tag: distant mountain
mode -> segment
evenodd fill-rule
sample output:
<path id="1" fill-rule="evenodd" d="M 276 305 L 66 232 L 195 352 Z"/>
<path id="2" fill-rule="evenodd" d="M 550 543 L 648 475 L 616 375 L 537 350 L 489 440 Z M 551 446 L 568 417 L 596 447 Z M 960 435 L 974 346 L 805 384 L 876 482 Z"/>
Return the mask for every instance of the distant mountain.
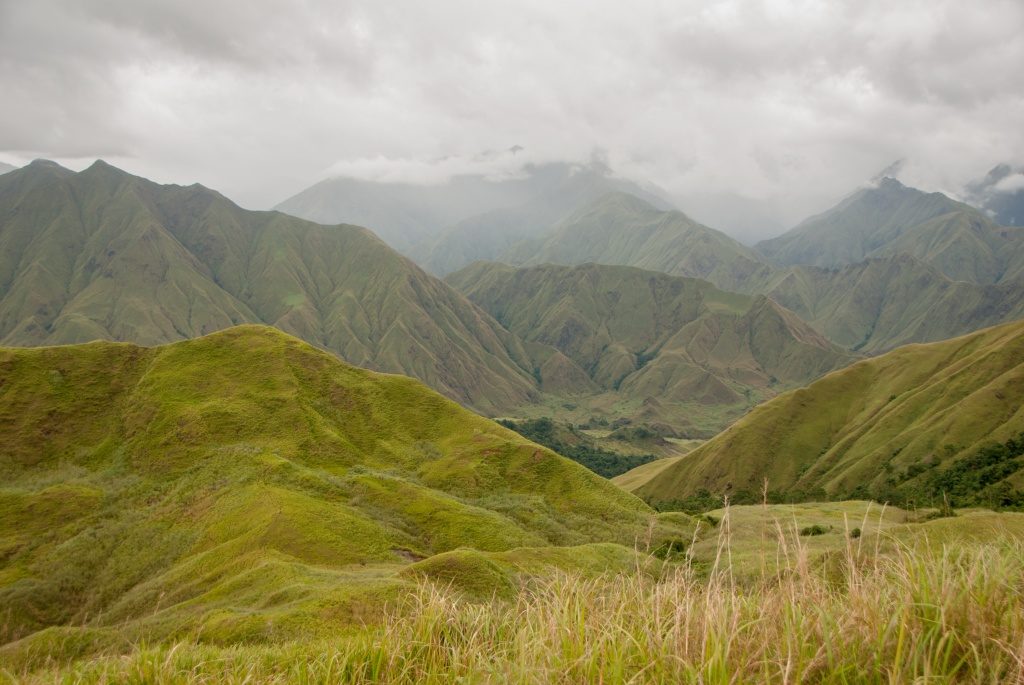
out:
<path id="1" fill-rule="evenodd" d="M 994 504 L 1016 497 L 1024 507 L 1022 456 L 1024 440 L 1014 443 L 1024 429 L 1024 322 L 1016 322 L 951 340 L 924 345 L 910 345 L 837 371 L 801 389 L 786 393 L 758 407 L 714 439 L 649 478 L 637 478 L 637 493 L 650 501 L 682 500 L 704 488 L 714 494 L 729 493 L 737 499 L 759 498 L 765 478 L 773 492 L 809 496 L 916 498 L 919 503 L 934 505 L 946 493 L 952 501 Z"/>
<path id="2" fill-rule="evenodd" d="M 1 162 L 0 163 L 0 175 L 13 171 L 18 168 L 17 167 Z"/>
<path id="3" fill-rule="evenodd" d="M 930 342 L 954 337 L 989 326 L 1024 318 L 1024 279 L 1009 280 L 997 285 L 983 285 L 950 279 L 933 266 L 905 254 L 872 258 L 836 269 L 813 267 L 792 267 L 777 272 L 750 286 L 794 312 L 833 342 L 846 348 L 869 353 L 879 353 L 910 342 Z"/>
<path id="4" fill-rule="evenodd" d="M 226 640 L 289 639 L 336 635 L 340 626 L 357 625 L 414 589 L 417 561 L 457 550 L 483 560 L 485 592 L 511 587 L 516 556 L 489 562 L 484 555 L 518 549 L 537 569 L 553 558 L 571 569 L 578 560 L 630 560 L 634 542 L 656 528 L 660 538 L 692 535 L 673 514 L 660 518 L 639 500 L 576 464 L 452 403 L 411 378 L 367 372 L 270 327 L 240 326 L 197 339 L 151 348 L 105 342 L 36 349 L 0 349 L 0 602 L 6 641 L 25 638 L 51 644 L 55 634 L 85 650 L 148 637 L 169 638 L 187 633 Z M 459 558 L 441 556 L 435 564 L 459 564 Z M 560 551 L 550 545 L 586 545 Z"/>
<path id="5" fill-rule="evenodd" d="M 1024 227 L 1024 169 L 1012 167 L 1006 164 L 1000 164 L 992 169 L 984 178 L 968 184 L 965 189 L 965 201 L 981 209 L 999 225 Z"/>
<path id="6" fill-rule="evenodd" d="M 550 181 L 528 200 L 511 207 L 497 209 L 465 219 L 442 233 L 438 238 L 411 252 L 411 256 L 428 271 L 443 276 L 478 260 L 494 260 L 516 244 L 546 233 L 560 221 L 612 191 L 627 192 L 663 210 L 671 207 L 665 200 L 629 181 L 612 177 L 605 173 L 588 168 L 561 175 L 549 173 Z"/>
<path id="7" fill-rule="evenodd" d="M 778 265 L 804 265 L 833 268 L 856 263 L 866 258 L 899 254 L 908 254 L 934 266 L 952 279 L 984 284 L 1003 282 L 1024 275 L 1024 232 L 1000 227 L 975 208 L 955 201 L 940 193 L 927 193 L 905 186 L 895 179 L 885 177 L 876 185 L 859 190 L 828 211 L 807 220 L 781 236 L 757 244 L 758 249 Z"/>
<path id="8" fill-rule="evenodd" d="M 492 258 L 507 245 L 542 231 L 593 197 L 615 189 L 625 189 L 661 202 L 656 196 L 627 181 L 613 177 L 606 166 L 596 162 L 585 165 L 558 163 L 525 166 L 520 176 L 497 180 L 481 175 L 458 176 L 439 184 L 418 184 L 368 181 L 344 178 L 326 180 L 280 203 L 277 210 L 324 224 L 349 223 L 368 226 L 388 244 L 415 259 L 430 271 L 442 275 L 480 258 Z"/>
<path id="9" fill-rule="evenodd" d="M 725 234 L 697 223 L 681 212 L 662 210 L 633 195 L 614 191 L 584 207 L 554 227 L 548 234 L 515 246 L 501 256 L 500 261 L 525 266 L 549 263 L 571 265 L 593 262 L 602 264 L 625 265 L 676 275 L 705 279 L 724 289 L 732 289 L 769 268 L 760 255 Z"/>
<path id="10" fill-rule="evenodd" d="M 244 322 L 268 323 L 339 354 L 344 360 L 364 367 L 414 376 L 443 393 L 483 412 L 528 403 L 536 393 L 527 355 L 518 340 L 461 295 L 400 256 L 366 230 L 355 226 L 322 226 L 277 213 L 245 211 L 217 193 L 200 186 L 160 186 L 100 162 L 77 174 L 50 162 L 38 162 L 0 177 L 0 343 L 7 345 L 50 345 L 103 339 L 155 344 L 193 337 Z"/>
<path id="11" fill-rule="evenodd" d="M 718 408 L 723 416 L 732 416 L 784 388 L 799 385 L 851 362 L 856 357 L 828 342 L 793 314 L 767 298 L 723 292 L 707 282 L 626 267 L 590 264 L 574 267 L 550 265 L 518 269 L 494 263 L 478 263 L 449 276 L 448 280 L 515 334 L 531 344 L 542 390 L 561 395 L 598 395 L 606 404 L 612 392 L 624 403 L 634 402 L 639 410 L 636 417 L 651 422 L 663 422 L 688 434 L 686 419 L 700 408 Z"/>

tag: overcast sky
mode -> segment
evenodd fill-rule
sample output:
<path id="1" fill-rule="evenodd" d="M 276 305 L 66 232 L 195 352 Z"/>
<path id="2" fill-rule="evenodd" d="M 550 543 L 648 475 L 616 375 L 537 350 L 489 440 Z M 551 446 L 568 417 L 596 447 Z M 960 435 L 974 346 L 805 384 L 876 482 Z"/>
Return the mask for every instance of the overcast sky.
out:
<path id="1" fill-rule="evenodd" d="M 250 208 L 267 208 L 330 173 L 430 182 L 461 171 L 508 171 L 507 157 L 493 155 L 516 144 L 525 148 L 514 161 L 583 160 L 600 150 L 619 174 L 654 183 L 677 195 L 726 191 L 781 202 L 797 213 L 837 197 L 897 158 L 907 158 L 903 180 L 926 188 L 953 190 L 1000 161 L 1024 161 L 1024 2 L 1020 0 L 859 0 L 826 2 L 596 1 L 401 1 L 349 2 L 309 0 L 0 0 L 0 160 L 18 164 L 43 156 L 80 168 L 97 156 L 161 182 L 203 182 Z"/>

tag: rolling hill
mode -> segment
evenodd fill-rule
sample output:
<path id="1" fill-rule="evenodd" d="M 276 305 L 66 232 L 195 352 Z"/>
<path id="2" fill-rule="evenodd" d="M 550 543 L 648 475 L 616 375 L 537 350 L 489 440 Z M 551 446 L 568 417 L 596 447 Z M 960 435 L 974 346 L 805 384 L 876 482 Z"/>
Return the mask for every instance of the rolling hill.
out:
<path id="1" fill-rule="evenodd" d="M 649 421 L 663 422 L 687 432 L 683 421 L 698 406 L 728 408 L 730 416 L 782 388 L 797 386 L 851 362 L 855 356 L 831 344 L 791 313 L 767 298 L 724 292 L 704 281 L 626 267 L 591 264 L 574 267 L 550 265 L 520 269 L 492 263 L 478 263 L 452 275 L 447 280 L 533 348 L 541 389 L 560 395 L 614 394 L 623 401 L 632 401 Z"/>
<path id="2" fill-rule="evenodd" d="M 654 520 L 652 512 L 638 499 L 570 461 L 456 405 L 410 378 L 361 370 L 273 328 L 247 325 L 156 348 L 106 342 L 33 349 L 0 349 L 0 610 L 4 617 L 2 643 L 21 639 L 3 653 L 30 654 L 35 643 L 46 653 L 66 655 L 147 637 L 174 639 L 187 636 L 212 643 L 281 641 L 335 633 L 338 627 L 370 620 L 415 574 L 459 570 L 461 583 L 503 574 L 513 559 L 553 559 L 566 566 L 630 559 L 631 551 L 611 543 L 631 544 Z M 685 518 L 658 518 L 665 534 L 685 534 Z M 506 552 L 501 566 L 486 555 Z M 589 545 L 560 551 L 550 545 Z"/>
<path id="3" fill-rule="evenodd" d="M 869 257 L 907 254 L 934 266 L 951 279 L 983 284 L 1004 282 L 1024 276 L 1024 231 L 999 226 L 977 209 L 951 199 L 940 193 L 927 193 L 905 186 L 893 178 L 884 178 L 876 185 L 860 189 L 826 212 L 808 219 L 781 236 L 758 243 L 757 248 L 777 264 L 784 266 L 801 264 L 829 268 L 835 268 L 859 262 Z"/>
<path id="4" fill-rule="evenodd" d="M 679 501 L 706 489 L 713 494 L 729 493 L 741 500 L 760 492 L 765 478 L 773 491 L 799 497 L 869 495 L 882 499 L 908 499 L 934 504 L 936 497 L 963 497 L 965 503 L 983 502 L 991 506 L 1017 496 L 1024 507 L 1024 437 L 1015 442 L 1024 429 L 1024 322 L 1015 322 L 946 341 L 922 345 L 909 345 L 832 373 L 802 389 L 789 392 L 761 405 L 715 438 L 647 479 L 640 477 L 635 492 L 650 501 Z"/>
<path id="5" fill-rule="evenodd" d="M 605 195 L 571 215 L 544 235 L 511 248 L 500 257 L 498 261 L 521 266 L 548 264 L 576 265 L 591 262 L 603 264 L 632 266 L 673 275 L 705 279 L 723 289 L 731 290 L 770 268 L 756 252 L 722 233 L 694 222 L 681 212 L 661 210 L 640 198 L 624 192 L 613 192 Z"/>
<path id="6" fill-rule="evenodd" d="M 365 229 L 354 226 L 322 226 L 274 212 L 249 212 L 203 186 L 160 186 L 100 162 L 79 173 L 42 161 L 0 177 L 0 345 L 51 345 L 103 339 L 155 344 L 197 336 L 240 323 L 268 323 L 335 352 L 348 362 L 368 368 L 413 376 L 451 397 L 483 412 L 526 403 L 536 394 L 527 356 L 518 340 L 461 295 L 399 255 Z"/>

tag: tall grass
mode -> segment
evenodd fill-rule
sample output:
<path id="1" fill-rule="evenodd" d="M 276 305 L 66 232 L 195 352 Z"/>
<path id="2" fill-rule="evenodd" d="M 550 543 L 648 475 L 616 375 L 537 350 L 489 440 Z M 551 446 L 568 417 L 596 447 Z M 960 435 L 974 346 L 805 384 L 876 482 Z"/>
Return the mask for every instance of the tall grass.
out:
<path id="1" fill-rule="evenodd" d="M 724 520 L 715 567 L 701 575 L 683 563 L 654 578 L 645 568 L 632 574 L 592 578 L 563 574 L 529 584 L 511 601 L 474 602 L 445 588 L 425 583 L 379 627 L 330 643 L 218 648 L 191 644 L 138 649 L 127 656 L 110 656 L 21 675 L 18 681 L 72 683 L 372 683 L 918 683 L 1024 683 L 1024 545 L 1007 541 L 978 546 L 917 547 L 850 539 L 845 550 L 813 564 L 797 536 L 784 535 L 779 525 L 782 570 L 752 582 L 737 582 L 729 565 L 728 520 Z"/>

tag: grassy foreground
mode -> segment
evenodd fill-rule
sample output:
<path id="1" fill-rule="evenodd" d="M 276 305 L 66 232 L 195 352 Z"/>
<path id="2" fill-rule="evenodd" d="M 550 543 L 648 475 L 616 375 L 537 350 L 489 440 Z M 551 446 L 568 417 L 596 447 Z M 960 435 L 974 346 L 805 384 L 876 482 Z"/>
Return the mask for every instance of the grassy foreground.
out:
<path id="1" fill-rule="evenodd" d="M 1024 677 L 1024 546 L 1018 536 L 989 537 L 983 544 L 961 537 L 949 545 L 929 540 L 933 523 L 894 527 L 885 533 L 845 536 L 844 545 L 823 556 L 813 554 L 806 538 L 778 527 L 779 570 L 743 581 L 734 572 L 730 512 L 724 512 L 712 567 L 703 571 L 691 563 L 670 564 L 660 575 L 640 567 L 633 573 L 592 577 L 561 573 L 527 585 L 509 599 L 476 600 L 449 587 L 426 582 L 390 611 L 382 625 L 331 640 L 263 646 L 217 647 L 192 643 L 150 647 L 139 645 L 126 655 L 110 655 L 76 663 L 43 665 L 32 672 L 4 673 L 6 681 L 32 683 L 351 683 L 374 682 L 409 683 L 623 683 L 788 683 L 1021 682 Z"/>

